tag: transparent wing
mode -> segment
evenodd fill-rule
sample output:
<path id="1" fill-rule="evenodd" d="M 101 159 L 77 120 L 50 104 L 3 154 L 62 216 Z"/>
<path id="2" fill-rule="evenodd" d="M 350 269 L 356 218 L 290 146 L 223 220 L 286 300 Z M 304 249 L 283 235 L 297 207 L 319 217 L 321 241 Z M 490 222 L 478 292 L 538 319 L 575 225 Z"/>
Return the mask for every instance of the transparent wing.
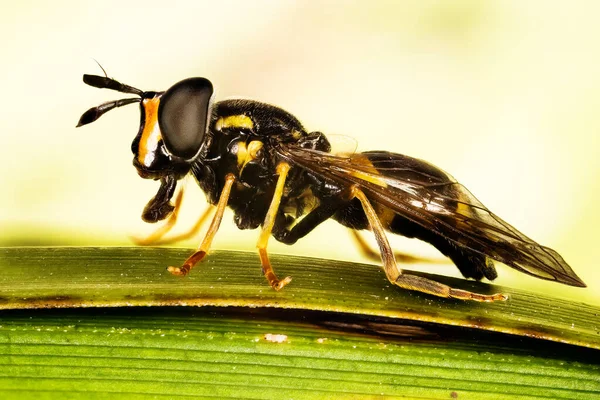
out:
<path id="1" fill-rule="evenodd" d="M 291 163 L 320 176 L 346 186 L 357 185 L 373 200 L 388 207 L 404 217 L 442 236 L 458 245 L 483 254 L 529 275 L 574 286 L 585 287 L 585 285 L 556 251 L 538 244 L 491 212 L 464 187 L 452 177 L 431 164 L 403 155 L 382 151 L 370 152 L 339 156 L 282 143 L 278 149 L 279 155 Z"/>
<path id="2" fill-rule="evenodd" d="M 346 157 L 350 155 L 355 153 L 358 146 L 357 141 L 353 138 L 348 136 L 335 134 L 331 134 L 326 136 L 331 146 L 331 153 L 341 157 Z"/>

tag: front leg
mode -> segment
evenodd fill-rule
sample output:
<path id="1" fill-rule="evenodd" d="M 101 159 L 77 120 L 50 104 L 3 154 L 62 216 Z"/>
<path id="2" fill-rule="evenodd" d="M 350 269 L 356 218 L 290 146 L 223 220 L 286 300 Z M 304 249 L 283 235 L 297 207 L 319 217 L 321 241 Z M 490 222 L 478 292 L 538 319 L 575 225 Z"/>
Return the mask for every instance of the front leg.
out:
<path id="1" fill-rule="evenodd" d="M 169 232 L 176 223 L 183 196 L 183 186 L 176 197 L 174 206 L 169 203 L 175 190 L 176 184 L 176 180 L 171 176 L 167 176 L 161 180 L 161 185 L 157 193 L 147 204 L 142 215 L 142 219 L 146 222 L 153 223 L 168 217 L 167 222 L 161 226 L 148 236 L 143 238 L 137 237 L 130 238 L 138 245 L 150 245 L 157 244 L 163 236 Z"/>
<path id="2" fill-rule="evenodd" d="M 224 213 L 228 203 L 232 187 L 236 179 L 233 174 L 228 174 L 225 179 L 225 183 L 220 195 L 216 212 L 205 236 L 197 251 L 187 258 L 182 266 L 177 267 L 173 266 L 168 267 L 167 270 L 174 275 L 186 276 L 192 268 L 206 256 L 211 245 L 212 241 L 218 230 Z"/>
<path id="3" fill-rule="evenodd" d="M 177 180 L 171 175 L 169 175 L 161 178 L 161 185 L 157 193 L 146 205 L 142 214 L 142 220 L 149 223 L 154 223 L 164 219 L 172 213 L 175 207 L 169 203 L 175 191 Z"/>

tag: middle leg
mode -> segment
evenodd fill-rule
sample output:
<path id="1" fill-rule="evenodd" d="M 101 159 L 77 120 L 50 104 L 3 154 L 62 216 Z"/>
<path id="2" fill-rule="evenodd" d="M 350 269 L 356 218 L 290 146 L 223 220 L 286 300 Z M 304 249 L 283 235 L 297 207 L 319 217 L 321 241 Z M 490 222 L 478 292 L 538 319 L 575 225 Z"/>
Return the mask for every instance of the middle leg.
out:
<path id="1" fill-rule="evenodd" d="M 274 271 L 270 262 L 267 251 L 267 244 L 277 217 L 281 200 L 283 193 L 287 176 L 290 169 L 290 165 L 282 161 L 277 167 L 278 180 L 277 181 L 275 191 L 264 221 L 257 245 L 263 273 L 265 277 L 273 289 L 280 290 L 292 280 L 289 276 L 279 280 Z"/>

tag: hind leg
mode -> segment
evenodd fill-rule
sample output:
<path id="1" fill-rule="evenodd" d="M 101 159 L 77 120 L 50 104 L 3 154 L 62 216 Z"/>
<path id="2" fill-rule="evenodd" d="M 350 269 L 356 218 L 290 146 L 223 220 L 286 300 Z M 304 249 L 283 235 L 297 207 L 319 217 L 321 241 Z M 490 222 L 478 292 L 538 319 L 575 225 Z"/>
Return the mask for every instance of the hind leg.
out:
<path id="1" fill-rule="evenodd" d="M 370 226 L 375 236 L 380 249 L 385 273 L 389 281 L 402 288 L 421 292 L 441 297 L 482 302 L 503 301 L 508 299 L 507 295 L 500 293 L 489 295 L 471 292 L 465 290 L 453 288 L 444 284 L 422 277 L 405 273 L 397 267 L 393 252 L 385 234 L 385 230 L 378 216 L 367 197 L 359 188 L 354 187 L 352 191 L 353 196 L 360 201 L 362 205 Z"/>
<path id="2" fill-rule="evenodd" d="M 357 230 L 353 229 L 350 230 L 351 235 L 355 241 L 359 250 L 362 254 L 365 257 L 375 261 L 380 261 L 380 256 L 379 252 L 372 248 Z M 446 259 L 441 259 L 437 260 L 415 256 L 405 253 L 394 251 L 394 256 L 397 262 L 406 264 L 417 263 L 440 264 L 448 263 Z"/>

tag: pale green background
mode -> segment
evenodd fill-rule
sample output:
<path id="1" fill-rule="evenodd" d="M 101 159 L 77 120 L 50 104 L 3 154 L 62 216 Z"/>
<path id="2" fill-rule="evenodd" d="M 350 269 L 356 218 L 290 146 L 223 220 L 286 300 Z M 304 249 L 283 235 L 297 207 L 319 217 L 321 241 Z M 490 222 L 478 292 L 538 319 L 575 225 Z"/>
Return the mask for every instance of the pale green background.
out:
<path id="1" fill-rule="evenodd" d="M 1 189 L 0 204 L 0 244 L 129 244 L 129 236 L 151 231 L 139 218 L 143 206 L 156 191 L 157 183 L 140 179 L 131 164 L 130 144 L 138 129 L 139 117 L 136 105 L 113 111 L 92 125 L 74 129 L 80 114 L 90 107 L 123 96 L 115 92 L 90 88 L 81 83 L 82 73 L 102 73 L 91 58 L 99 60 L 112 77 L 145 90 L 163 90 L 182 78 L 201 75 L 213 80 L 219 99 L 239 95 L 277 104 L 296 114 L 308 129 L 356 137 L 362 149 L 388 149 L 429 160 L 456 176 L 490 209 L 534 239 L 559 251 L 590 287 L 583 290 L 537 280 L 500 266 L 498 283 L 600 303 L 600 274 L 597 267 L 600 177 L 599 147 L 600 107 L 600 1 L 180 1 L 103 1 L 26 1 L 3 5 L 0 20 L 2 59 L 0 74 Z M 293 247 L 273 243 L 271 251 L 361 260 L 345 230 L 330 222 Z M 258 233 L 237 231 L 228 215 L 214 243 L 215 248 L 253 249 Z M 206 202 L 190 180 L 182 226 L 189 226 Z M 397 249 L 437 257 L 432 248 L 400 239 Z M 434 267 L 442 273 L 458 274 L 454 266 Z M 182 245 L 195 246 L 199 238 Z"/>

